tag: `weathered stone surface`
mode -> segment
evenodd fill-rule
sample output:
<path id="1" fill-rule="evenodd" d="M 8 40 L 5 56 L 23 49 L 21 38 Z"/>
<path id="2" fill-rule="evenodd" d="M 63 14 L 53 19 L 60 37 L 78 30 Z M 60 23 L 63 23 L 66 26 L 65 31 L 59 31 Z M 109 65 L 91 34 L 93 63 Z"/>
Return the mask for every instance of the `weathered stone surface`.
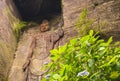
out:
<path id="1" fill-rule="evenodd" d="M 11 70 L 11 72 L 9 76 L 11 81 L 15 81 L 17 76 L 17 81 L 40 81 L 43 76 L 43 74 L 49 69 L 43 70 L 42 71 L 41 67 L 49 62 L 50 62 L 49 55 L 50 55 L 49 51 L 52 49 L 64 44 L 72 38 L 78 35 L 75 29 L 74 30 L 74 26 L 81 12 L 84 8 L 87 8 L 89 10 L 88 17 L 90 19 L 96 19 L 95 23 L 94 24 L 96 25 L 104 21 L 105 21 L 105 25 L 99 28 L 99 27 L 93 29 L 99 29 L 99 31 L 105 35 L 104 38 L 107 38 L 111 36 L 111 35 L 114 36 L 114 39 L 119 40 L 120 36 L 119 34 L 120 28 L 119 30 L 120 18 L 120 8 L 119 3 L 120 5 L 120 0 L 62 0 L 63 4 L 63 13 L 64 25 L 63 29 L 62 31 L 60 27 L 63 25 L 63 23 L 59 23 L 55 21 L 57 20 L 52 20 L 56 23 L 49 23 L 51 29 L 48 31 L 46 31 L 40 32 L 40 24 L 39 26 L 28 29 L 23 35 L 23 40 L 20 45 L 19 43 L 18 49 L 16 53 L 16 58 L 14 61 L 13 66 Z M 35 47 L 33 48 L 29 47 L 33 45 L 32 43 L 33 38 L 35 41 Z M 49 9 L 48 8 L 47 5 L 42 6 L 44 7 L 42 11 L 45 12 L 44 9 Z M 29 45 L 27 42 L 27 41 L 29 41 Z M 26 5 L 24 6 L 28 6 L 30 5 Z M 30 37 L 31 39 L 27 38 Z M 46 3 L 47 0 L 45 0 Z M 64 34 L 64 38 L 63 36 Z M 31 42 L 30 44 L 30 40 Z M 24 59 L 23 57 L 24 55 Z M 61 20 L 62 22 L 62 19 Z M 60 28 L 60 31 L 59 29 Z M 20 67 L 17 67 L 18 66 Z"/>
<path id="2" fill-rule="evenodd" d="M 12 17 L 10 19 L 10 13 L 11 15 L 14 14 L 14 16 L 18 16 L 17 11 L 15 8 L 14 3 L 13 4 L 12 0 L 0 0 L 0 81 L 1 81 L 2 78 L 5 77 L 3 78 L 7 77 L 9 71 L 12 64 L 12 62 L 13 60 L 16 47 L 16 39 L 14 34 L 12 30 L 12 26 L 11 23 L 15 21 L 14 20 Z"/>
<path id="3" fill-rule="evenodd" d="M 59 41 L 62 36 L 63 38 L 64 33 L 62 29 L 63 28 L 58 28 L 58 30 L 56 30 L 56 32 L 52 30 L 48 31 L 41 32 L 40 28 L 41 24 L 40 26 L 38 24 L 38 26 L 31 28 L 24 32 L 23 36 L 22 36 L 20 41 L 18 45 L 18 48 L 15 54 L 15 57 L 14 62 L 9 75 L 9 81 L 16 81 L 17 78 L 17 81 L 40 81 L 42 76 L 44 75 L 44 74 L 49 68 L 45 70 L 42 69 L 42 67 L 46 64 L 50 62 L 50 57 L 49 59 L 50 54 L 50 50 L 54 48 L 55 48 L 55 44 Z M 40 23 L 42 24 L 44 23 Z"/>
<path id="4" fill-rule="evenodd" d="M 99 28 L 99 27 L 93 29 L 97 30 L 96 29 L 100 31 L 104 36 L 103 38 L 107 38 L 111 36 L 114 36 L 114 40 L 120 40 L 120 34 L 119 36 L 120 32 L 119 34 L 120 28 L 119 30 L 120 25 L 119 27 L 120 21 L 120 8 L 119 3 L 120 5 L 120 0 L 71 0 L 73 1 L 69 0 L 70 1 L 66 0 L 63 0 L 63 8 L 64 24 L 64 28 L 69 30 L 65 31 L 66 35 L 72 35 L 71 32 L 73 33 L 74 31 L 73 32 L 73 27 L 71 28 L 68 27 L 74 26 L 81 12 L 84 8 L 87 8 L 89 10 L 88 17 L 88 18 L 92 19 L 96 19 L 95 25 L 96 24 L 105 23 L 104 25 Z"/>
<path id="5" fill-rule="evenodd" d="M 19 43 L 18 45 L 19 45 L 17 50 L 15 54 L 15 58 L 10 72 L 9 77 L 9 81 L 17 81 L 15 80 L 20 81 L 26 81 L 27 73 L 28 68 L 27 70 L 27 68 L 29 65 L 30 60 L 32 56 L 33 49 L 35 46 L 35 38 L 31 36 L 27 35 L 26 37 L 26 33 L 24 37 L 23 35 L 23 37 Z"/>
<path id="6" fill-rule="evenodd" d="M 55 42 L 58 42 L 60 38 L 64 35 L 63 32 L 62 33 L 58 32 L 60 33 L 56 33 L 53 31 L 48 31 L 46 32 L 37 34 L 35 37 L 36 37 L 36 47 L 34 48 L 33 55 L 31 59 L 29 69 L 29 73 L 28 75 L 29 77 L 27 81 L 40 81 L 42 76 L 43 76 L 43 75 L 47 70 L 48 69 L 44 70 L 42 68 L 45 64 L 50 62 L 50 57 L 49 59 L 50 53 L 49 51 L 55 47 L 53 46 L 57 43 Z M 59 30 L 61 31 L 63 30 Z"/>

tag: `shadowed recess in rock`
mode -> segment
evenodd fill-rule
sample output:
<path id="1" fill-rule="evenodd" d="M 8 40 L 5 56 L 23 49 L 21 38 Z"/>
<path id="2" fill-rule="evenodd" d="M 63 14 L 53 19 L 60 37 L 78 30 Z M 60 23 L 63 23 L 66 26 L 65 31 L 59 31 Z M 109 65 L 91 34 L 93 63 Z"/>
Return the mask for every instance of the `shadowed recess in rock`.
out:
<path id="1" fill-rule="evenodd" d="M 55 15 L 61 15 L 62 12 L 61 7 L 61 0 L 14 0 L 15 3 L 18 9 L 19 13 L 20 13 L 23 20 L 26 21 L 41 21 L 43 19 L 50 19 Z"/>

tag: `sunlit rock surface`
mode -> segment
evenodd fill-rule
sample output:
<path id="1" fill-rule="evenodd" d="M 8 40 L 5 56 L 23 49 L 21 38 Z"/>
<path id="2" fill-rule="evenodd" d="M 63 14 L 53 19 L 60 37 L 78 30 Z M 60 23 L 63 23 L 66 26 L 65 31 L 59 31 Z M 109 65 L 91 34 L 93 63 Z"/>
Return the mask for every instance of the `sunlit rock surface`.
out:
<path id="1" fill-rule="evenodd" d="M 1 78 L 6 78 L 9 72 L 10 68 L 12 64 L 13 58 L 14 60 L 14 55 L 16 47 L 16 39 L 12 29 L 12 24 L 14 21 L 14 17 L 13 19 L 12 14 L 14 14 L 14 16 L 18 16 L 17 9 L 16 11 L 15 6 L 12 1 L 13 0 L 0 0 L 0 81 L 3 79 Z"/>

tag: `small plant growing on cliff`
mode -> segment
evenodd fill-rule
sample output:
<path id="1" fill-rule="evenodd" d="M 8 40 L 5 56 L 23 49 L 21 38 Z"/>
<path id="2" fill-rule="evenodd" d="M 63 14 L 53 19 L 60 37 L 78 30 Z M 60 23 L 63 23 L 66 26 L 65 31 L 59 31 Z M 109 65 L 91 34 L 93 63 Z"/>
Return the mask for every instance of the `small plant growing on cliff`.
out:
<path id="1" fill-rule="evenodd" d="M 9 17 L 11 26 L 12 26 L 13 31 L 14 31 L 17 38 L 19 38 L 21 30 L 22 29 L 27 25 L 27 23 L 23 21 L 22 21 L 18 18 L 11 13 L 13 12 L 11 12 L 9 7 L 6 7 L 5 11 L 6 13 Z"/>
<path id="2" fill-rule="evenodd" d="M 45 66 L 48 68 L 48 67 L 50 68 L 43 78 L 42 81 L 120 81 L 120 47 L 114 47 L 115 45 L 114 43 L 111 47 L 112 38 L 111 36 L 107 42 L 106 42 L 102 39 L 97 40 L 100 37 L 95 35 L 93 30 L 90 30 L 89 34 L 82 37 L 72 39 L 69 43 L 65 44 L 65 45 L 58 48 L 59 49 L 54 49 L 50 51 L 51 53 L 51 57 L 50 55 L 51 61 L 52 62 Z"/>
<path id="3" fill-rule="evenodd" d="M 96 20 L 92 20 L 88 19 L 87 14 L 88 16 L 88 10 L 86 9 L 84 9 L 81 13 L 75 25 L 75 27 L 77 30 L 80 36 L 81 35 L 82 36 L 88 34 L 88 32 L 90 29 L 90 28 L 95 21 Z"/>
<path id="4" fill-rule="evenodd" d="M 13 29 L 15 33 L 17 38 L 19 38 L 21 30 L 26 26 L 26 22 L 21 21 L 13 23 L 12 27 L 13 25 Z"/>
<path id="5" fill-rule="evenodd" d="M 8 81 L 8 78 L 7 77 L 3 77 L 2 80 L 3 81 Z"/>

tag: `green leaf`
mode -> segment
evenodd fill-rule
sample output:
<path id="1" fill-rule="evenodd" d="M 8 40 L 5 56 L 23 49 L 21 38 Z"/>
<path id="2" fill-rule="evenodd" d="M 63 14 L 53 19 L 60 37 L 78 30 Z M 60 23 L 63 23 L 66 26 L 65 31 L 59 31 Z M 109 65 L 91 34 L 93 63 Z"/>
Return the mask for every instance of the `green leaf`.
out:
<path id="1" fill-rule="evenodd" d="M 60 75 L 64 76 L 66 71 L 66 67 L 63 66 L 60 70 Z"/>
<path id="2" fill-rule="evenodd" d="M 109 46 L 112 41 L 112 37 L 110 37 L 106 43 L 104 42 L 99 45 L 101 46 Z"/>
<path id="3" fill-rule="evenodd" d="M 59 49 L 59 54 L 62 54 L 64 51 L 65 53 L 65 51 L 67 48 L 67 44 L 66 44 L 63 46 L 59 47 L 58 51 Z"/>
<path id="4" fill-rule="evenodd" d="M 93 32 L 94 34 L 93 30 L 90 30 L 89 35 L 92 36 L 93 36 Z"/>
<path id="5" fill-rule="evenodd" d="M 52 54 L 58 54 L 60 52 L 56 49 L 54 49 L 49 52 Z"/>
<path id="6" fill-rule="evenodd" d="M 72 39 L 70 41 L 70 45 L 75 45 L 77 41 L 77 38 Z"/>
<path id="7" fill-rule="evenodd" d="M 51 55 L 50 56 L 51 60 L 52 60 L 56 61 L 60 56 L 59 55 L 59 51 L 56 49 L 50 51 Z"/>
<path id="8" fill-rule="evenodd" d="M 105 49 L 105 47 L 100 47 L 99 50 L 100 51 Z"/>
<path id="9" fill-rule="evenodd" d="M 112 41 L 112 37 L 109 38 L 107 43 L 110 44 Z"/>
<path id="10" fill-rule="evenodd" d="M 115 56 L 109 61 L 107 65 L 111 65 L 109 64 L 117 60 L 118 55 Z"/>
<path id="11" fill-rule="evenodd" d="M 89 59 L 88 62 L 88 66 L 91 67 L 92 67 L 95 61 L 93 59 Z"/>
<path id="12" fill-rule="evenodd" d="M 62 77 L 58 74 L 54 74 L 53 77 L 53 78 L 57 80 L 61 78 Z"/>
<path id="13" fill-rule="evenodd" d="M 119 77 L 120 75 L 120 73 L 118 71 L 114 71 L 112 72 L 111 73 L 110 78 L 113 79 L 115 79 Z"/>
<path id="14" fill-rule="evenodd" d="M 108 63 L 104 63 L 106 64 L 100 66 L 99 68 L 102 68 L 110 65 L 110 63 L 114 62 L 116 60 L 117 56 L 118 55 L 114 56 Z"/>

